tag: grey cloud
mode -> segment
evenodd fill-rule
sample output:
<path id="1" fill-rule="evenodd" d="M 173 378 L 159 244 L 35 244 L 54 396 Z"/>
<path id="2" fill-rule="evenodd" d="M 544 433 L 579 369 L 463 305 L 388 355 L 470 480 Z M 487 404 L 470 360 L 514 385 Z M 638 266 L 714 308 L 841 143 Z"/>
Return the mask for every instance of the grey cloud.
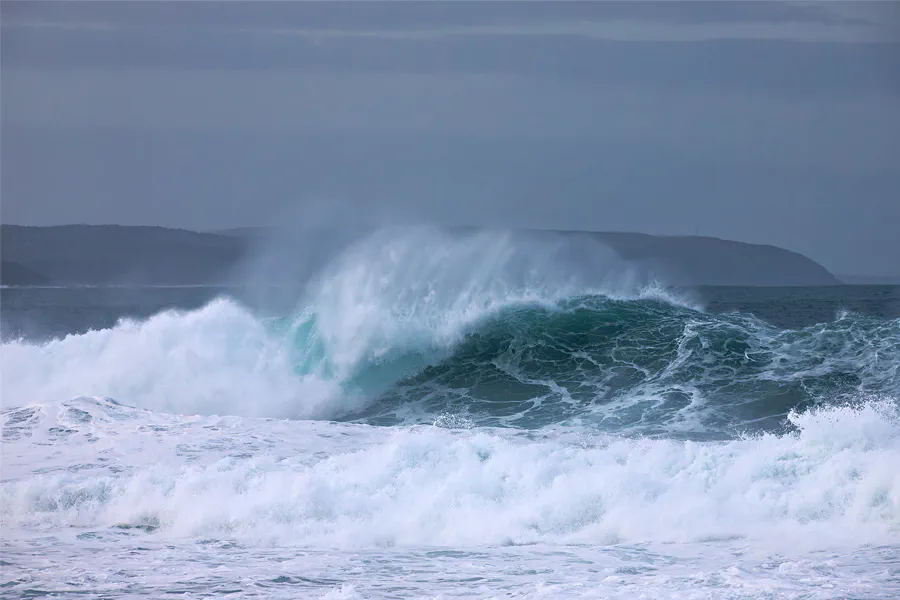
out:
<path id="1" fill-rule="evenodd" d="M 152 70 L 126 73 L 94 70 L 45 73 L 7 70 L 3 102 L 18 124 L 44 127 L 142 128 L 156 130 L 261 130 L 418 134 L 547 139 L 636 140 L 728 152 L 771 163 L 811 165 L 840 170 L 865 171 L 891 169 L 900 153 L 900 119 L 884 119 L 899 98 L 860 94 L 821 99 L 813 106 L 803 102 L 787 103 L 776 94 L 759 91 L 751 95 L 722 89 L 709 92 L 673 89 L 664 94 L 653 94 L 637 88 L 574 82 L 549 86 L 540 79 L 512 76 L 458 75 L 301 75 L 279 72 L 178 71 Z M 841 122 L 841 134 L 835 135 L 834 124 Z"/>
<path id="2" fill-rule="evenodd" d="M 144 68 L 255 70 L 288 70 L 309 73 L 387 73 L 520 75 L 656 88 L 691 87 L 777 90 L 781 93 L 807 94 L 900 91 L 900 28 L 885 28 L 863 18 L 849 17 L 822 5 L 763 2 L 684 3 L 680 2 L 474 3 L 399 3 L 241 2 L 33 3 L 5 2 L 3 8 L 2 64 L 6 68 L 64 69 L 85 68 L 133 69 Z"/>
<path id="3" fill-rule="evenodd" d="M 140 68 L 213 69 L 268 71 L 283 70 L 310 73 L 348 73 L 499 74 L 548 77 L 557 80 L 584 80 L 613 85 L 636 85 L 652 88 L 690 87 L 776 90 L 786 94 L 849 93 L 872 91 L 900 92 L 900 44 L 854 44 L 740 41 L 672 42 L 614 42 L 570 36 L 517 37 L 501 36 L 463 36 L 422 41 L 369 38 L 349 38 L 322 43 L 296 36 L 252 36 L 233 34 L 202 35 L 188 30 L 160 35 L 152 31 L 133 33 L 95 31 L 91 33 L 42 29 L 23 34 L 5 34 L 2 39 L 2 60 L 4 68 L 67 69 L 86 67 L 132 70 Z"/>
<path id="4" fill-rule="evenodd" d="M 185 27 L 197 30 L 240 28 L 303 28 L 360 32 L 381 31 L 448 30 L 496 25 L 521 26 L 559 22 L 641 21 L 674 25 L 698 25 L 722 23 L 803 23 L 835 25 L 868 25 L 872 23 L 870 15 L 883 13 L 882 3 L 855 2 L 859 5 L 873 5 L 870 9 L 834 10 L 820 2 L 608 2 L 604 1 L 570 2 L 542 1 L 515 2 L 354 2 L 351 10 L 342 2 L 221 1 L 199 2 L 140 1 L 134 2 L 83 1 L 76 4 L 65 1 L 34 2 L 6 1 L 3 5 L 4 22 L 8 24 L 42 23 L 69 26 L 104 23 L 108 26 L 127 27 Z"/>

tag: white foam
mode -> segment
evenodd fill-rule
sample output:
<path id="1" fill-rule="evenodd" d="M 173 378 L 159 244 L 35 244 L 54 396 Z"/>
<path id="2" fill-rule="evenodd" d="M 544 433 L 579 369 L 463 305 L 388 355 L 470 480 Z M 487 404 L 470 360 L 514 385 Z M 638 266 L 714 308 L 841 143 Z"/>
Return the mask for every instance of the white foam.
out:
<path id="1" fill-rule="evenodd" d="M 85 395 L 112 397 L 123 403 L 155 410 L 191 414 L 223 414 L 309 417 L 325 414 L 328 400 L 336 395 L 332 384 L 313 375 L 301 377 L 294 374 L 286 344 L 268 332 L 263 322 L 234 302 L 223 299 L 191 312 L 167 311 L 143 321 L 122 321 L 114 328 L 73 335 L 41 344 L 18 341 L 3 344 L 0 353 L 3 376 L 0 385 L 4 406 L 52 402 Z"/>
<path id="2" fill-rule="evenodd" d="M 2 525 L 5 532 L 74 526 L 100 528 L 123 524 L 156 526 L 162 538 L 235 538 L 251 543 L 341 548 L 401 546 L 474 546 L 539 543 L 548 544 L 680 543 L 738 539 L 775 548 L 816 548 L 896 542 L 900 533 L 900 415 L 893 401 L 871 401 L 860 406 L 823 409 L 791 416 L 799 431 L 782 437 L 770 434 L 724 443 L 692 442 L 516 433 L 508 431 L 452 431 L 431 427 L 385 429 L 337 424 L 240 420 L 155 421 L 152 428 L 134 427 L 145 418 L 142 414 L 92 421 L 91 436 L 101 441 L 79 441 L 80 432 L 67 435 L 65 457 L 41 456 L 31 437 L 8 443 L 3 463 L 39 464 L 48 472 L 15 478 L 2 484 Z M 58 426 L 51 413 L 36 427 L 45 433 Z M 112 461 L 102 464 L 95 457 L 105 456 Z M 78 430 L 69 420 L 64 428 Z"/>

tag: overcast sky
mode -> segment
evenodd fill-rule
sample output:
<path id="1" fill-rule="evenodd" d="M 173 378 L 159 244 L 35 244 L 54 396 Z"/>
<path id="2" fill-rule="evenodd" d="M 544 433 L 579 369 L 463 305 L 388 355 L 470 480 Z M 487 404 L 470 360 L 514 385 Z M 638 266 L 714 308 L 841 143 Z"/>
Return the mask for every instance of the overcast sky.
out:
<path id="1" fill-rule="evenodd" d="M 807 254 L 839 274 L 900 275 L 900 3 L 690 2 L 481 2 L 413 3 L 363 2 L 1 2 L 2 10 L 2 180 L 2 222 L 25 224 L 106 223 L 162 225 L 202 229 L 341 219 L 428 220 L 446 223 L 700 234 L 782 246 Z"/>

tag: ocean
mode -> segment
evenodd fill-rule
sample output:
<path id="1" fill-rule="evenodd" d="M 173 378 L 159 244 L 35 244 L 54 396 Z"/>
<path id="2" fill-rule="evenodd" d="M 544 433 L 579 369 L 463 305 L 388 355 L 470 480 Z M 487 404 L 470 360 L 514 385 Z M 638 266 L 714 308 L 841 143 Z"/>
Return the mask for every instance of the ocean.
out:
<path id="1" fill-rule="evenodd" d="M 454 240 L 369 241 L 336 257 L 309 281 L 292 286 L 12 288 L 1 289 L 2 481 L 0 485 L 0 594 L 5 598 L 57 597 L 420 598 L 897 598 L 900 591 L 900 286 L 843 286 L 816 288 L 674 288 L 631 276 L 626 264 L 596 275 L 597 263 L 571 268 L 571 257 L 502 240 Z"/>

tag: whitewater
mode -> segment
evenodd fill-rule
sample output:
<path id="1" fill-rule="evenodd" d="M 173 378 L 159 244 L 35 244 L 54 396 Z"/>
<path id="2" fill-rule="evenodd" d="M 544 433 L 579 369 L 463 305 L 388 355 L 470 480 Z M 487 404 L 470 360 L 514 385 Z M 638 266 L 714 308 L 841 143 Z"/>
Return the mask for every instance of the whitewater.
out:
<path id="1" fill-rule="evenodd" d="M 696 291 L 672 289 L 585 236 L 527 238 L 510 232 L 459 232 L 411 228 L 379 231 L 336 253 L 304 284 L 292 311 L 262 311 L 226 291 L 192 309 L 176 306 L 135 318 L 101 290 L 4 290 L 3 342 L 0 348 L 2 596 L 154 597 L 176 593 L 187 597 L 344 598 L 784 598 L 892 598 L 900 595 L 900 323 L 892 312 L 839 310 L 826 320 L 776 326 L 750 310 L 710 311 Z M 35 334 L 34 320 L 88 318 L 65 333 Z M 112 325 L 91 326 L 90 310 L 116 316 Z M 781 291 L 776 309 L 808 302 Z"/>

